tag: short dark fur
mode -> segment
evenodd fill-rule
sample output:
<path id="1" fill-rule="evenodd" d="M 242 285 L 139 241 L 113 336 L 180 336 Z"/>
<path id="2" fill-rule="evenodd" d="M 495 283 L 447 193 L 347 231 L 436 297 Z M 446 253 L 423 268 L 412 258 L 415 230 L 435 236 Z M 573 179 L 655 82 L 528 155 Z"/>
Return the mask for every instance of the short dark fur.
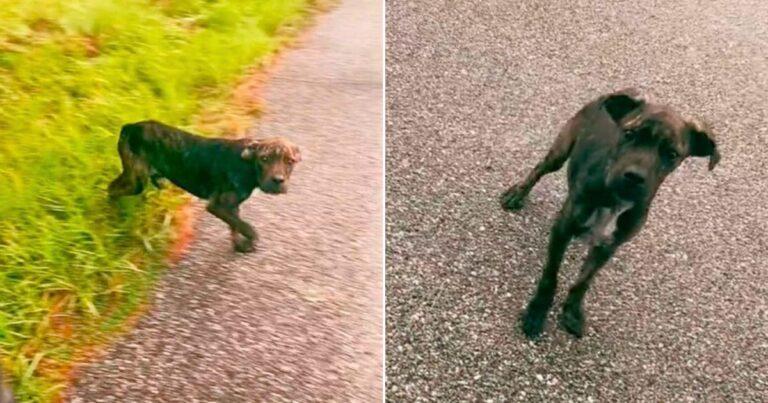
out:
<path id="1" fill-rule="evenodd" d="M 284 138 L 255 139 L 226 139 L 201 137 L 155 121 L 145 121 L 123 125 L 118 144 L 118 150 L 124 171 L 109 186 L 109 194 L 112 198 L 140 194 L 150 182 L 160 188 L 159 180 L 164 178 L 199 198 L 210 200 L 206 210 L 230 225 L 235 250 L 242 252 L 252 251 L 257 237 L 256 231 L 238 216 L 239 205 L 249 197 L 256 187 L 269 194 L 285 193 L 293 165 L 300 160 L 299 149 Z"/>
<path id="2" fill-rule="evenodd" d="M 590 241 L 591 246 L 578 278 L 568 293 L 560 319 L 561 326 L 574 336 L 581 337 L 584 325 L 583 299 L 596 273 L 611 257 L 619 246 L 637 234 L 645 222 L 652 201 L 663 180 L 688 156 L 708 156 L 710 171 L 721 158 L 713 136 L 701 123 L 685 120 L 669 108 L 647 102 L 633 89 L 627 89 L 603 96 L 583 107 L 563 128 L 545 158 L 528 175 L 523 181 L 509 188 L 502 196 L 502 207 L 508 210 L 518 209 L 532 188 L 543 175 L 559 170 L 569 158 L 568 175 L 569 194 L 555 221 L 550 235 L 548 257 L 536 290 L 522 316 L 522 330 L 528 338 L 536 340 L 543 330 L 547 314 L 553 302 L 559 269 L 568 244 L 575 236 L 586 236 Z"/>

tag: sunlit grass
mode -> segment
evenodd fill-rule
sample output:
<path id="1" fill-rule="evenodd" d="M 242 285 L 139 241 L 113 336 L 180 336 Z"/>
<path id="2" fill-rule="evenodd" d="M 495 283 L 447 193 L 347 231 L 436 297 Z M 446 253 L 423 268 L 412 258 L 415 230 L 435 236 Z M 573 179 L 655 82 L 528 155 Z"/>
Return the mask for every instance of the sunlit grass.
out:
<path id="1" fill-rule="evenodd" d="M 141 303 L 163 261 L 173 230 L 173 211 L 184 201 L 177 192 L 156 192 L 110 205 L 105 198 L 107 183 L 120 172 L 116 148 L 118 128 L 124 123 L 151 118 L 191 129 L 192 117 L 202 109 L 222 101 L 244 69 L 274 52 L 283 42 L 292 27 L 304 20 L 310 0 L 228 0 L 216 2 L 197 0 L 137 0 L 33 1 L 0 0 L 0 351 L 5 372 L 12 377 L 20 401 L 50 401 L 63 384 L 63 371 L 78 347 L 98 340 L 115 328 Z"/>

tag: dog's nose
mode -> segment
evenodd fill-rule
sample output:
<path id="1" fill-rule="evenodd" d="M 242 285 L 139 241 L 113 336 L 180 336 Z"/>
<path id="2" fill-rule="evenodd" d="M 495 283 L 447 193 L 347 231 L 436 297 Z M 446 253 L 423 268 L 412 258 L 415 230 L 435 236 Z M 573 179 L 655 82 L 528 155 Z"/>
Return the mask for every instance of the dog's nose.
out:
<path id="1" fill-rule="evenodd" d="M 282 176 L 275 176 L 274 178 L 273 176 L 273 181 L 277 184 L 282 184 L 285 180 L 286 179 Z"/>
<path id="2" fill-rule="evenodd" d="M 624 178 L 627 183 L 635 186 L 642 185 L 645 181 L 644 175 L 642 175 L 639 171 L 635 170 L 629 170 L 624 173 Z"/>

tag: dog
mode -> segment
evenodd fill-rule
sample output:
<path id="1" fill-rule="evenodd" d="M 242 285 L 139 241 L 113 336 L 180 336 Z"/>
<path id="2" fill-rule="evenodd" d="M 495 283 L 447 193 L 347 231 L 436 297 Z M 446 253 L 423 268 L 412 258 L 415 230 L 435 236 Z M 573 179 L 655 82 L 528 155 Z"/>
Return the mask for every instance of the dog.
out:
<path id="1" fill-rule="evenodd" d="M 508 188 L 501 196 L 502 207 L 507 210 L 519 209 L 527 195 L 542 176 L 559 170 L 568 159 L 568 195 L 554 223 L 549 237 L 548 256 L 535 292 L 521 316 L 522 330 L 527 338 L 536 340 L 541 334 L 555 294 L 558 272 L 568 245 L 574 237 L 583 237 L 591 246 L 577 279 L 567 293 L 559 323 L 567 332 L 579 339 L 583 334 L 585 318 L 582 307 L 584 296 L 598 270 L 607 263 L 619 246 L 628 241 L 639 232 L 646 220 L 651 203 L 664 179 L 687 157 L 709 157 L 709 171 L 714 168 L 721 158 L 712 132 L 699 121 L 685 119 L 668 107 L 649 102 L 635 89 L 629 88 L 602 96 L 587 104 L 565 124 L 544 159 L 537 164 L 522 181 Z"/>
<path id="2" fill-rule="evenodd" d="M 239 205 L 249 198 L 254 189 L 258 188 L 268 194 L 282 194 L 287 192 L 287 184 L 294 166 L 301 159 L 299 148 L 286 139 L 279 137 L 260 139 L 229 139 L 201 137 L 156 121 L 143 121 L 124 125 L 121 130 L 117 148 L 122 164 L 123 171 L 108 187 L 109 197 L 114 199 L 124 196 L 141 194 L 150 181 L 156 188 L 161 188 L 160 180 L 165 179 L 197 197 L 208 200 L 207 211 L 225 222 L 230 228 L 235 251 L 244 253 L 253 251 L 258 236 L 253 227 L 239 217 Z"/>

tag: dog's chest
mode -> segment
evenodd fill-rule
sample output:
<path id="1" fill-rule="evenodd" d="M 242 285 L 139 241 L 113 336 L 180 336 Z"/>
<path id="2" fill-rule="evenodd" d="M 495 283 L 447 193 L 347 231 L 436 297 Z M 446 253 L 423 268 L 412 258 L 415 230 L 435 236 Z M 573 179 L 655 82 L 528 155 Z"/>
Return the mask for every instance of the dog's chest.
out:
<path id="1" fill-rule="evenodd" d="M 626 202 L 612 207 L 599 207 L 581 224 L 586 230 L 582 237 L 585 241 L 591 245 L 605 245 L 613 243 L 615 234 L 617 229 L 617 221 L 620 215 L 632 207 L 631 203 Z"/>

